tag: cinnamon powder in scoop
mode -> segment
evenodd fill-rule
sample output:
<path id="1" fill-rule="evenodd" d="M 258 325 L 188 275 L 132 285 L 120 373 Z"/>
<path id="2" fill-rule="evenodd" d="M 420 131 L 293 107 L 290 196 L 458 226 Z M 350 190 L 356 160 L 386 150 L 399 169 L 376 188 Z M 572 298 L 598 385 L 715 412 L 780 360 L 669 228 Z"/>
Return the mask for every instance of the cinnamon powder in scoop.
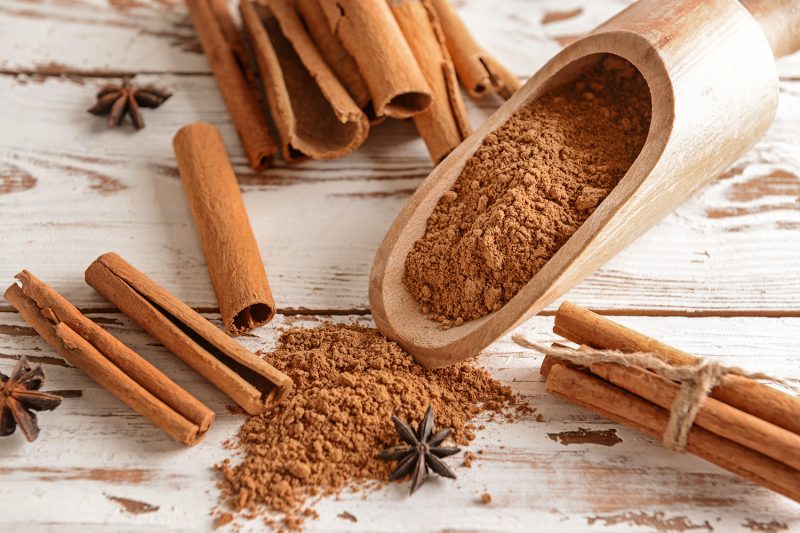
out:
<path id="1" fill-rule="evenodd" d="M 480 148 L 471 156 L 451 190 L 444 194 L 428 220 L 425 235 L 417 241 L 405 261 L 405 284 L 427 314 L 447 327 L 485 316 L 501 308 L 541 269 L 615 187 L 639 154 L 649 129 L 651 111 L 650 94 L 644 78 L 629 62 L 615 56 L 609 56 L 573 81 L 546 94 L 516 112 L 503 126 L 486 136 Z"/>
<path id="2" fill-rule="evenodd" d="M 277 515 L 282 517 L 282 527 L 292 530 L 299 528 L 305 518 L 316 515 L 309 505 L 311 497 L 340 493 L 345 487 L 356 488 L 387 482 L 392 465 L 375 457 L 377 452 L 399 441 L 391 420 L 392 414 L 415 424 L 420 421 L 429 403 L 433 406 L 437 428 L 454 428 L 453 440 L 459 444 L 468 444 L 477 429 L 469 420 L 486 410 L 514 419 L 508 408 L 517 401 L 508 387 L 502 385 L 483 370 L 466 363 L 443 369 L 429 370 L 420 366 L 394 342 L 389 341 L 373 328 L 327 324 L 313 329 L 292 329 L 283 334 L 276 350 L 265 355 L 266 360 L 293 379 L 295 387 L 288 400 L 263 415 L 249 417 L 240 430 L 238 444 L 243 457 L 236 464 L 228 459 L 219 465 L 223 498 L 233 509 L 254 517 L 268 511 L 267 525 L 277 527 Z M 521 404 L 515 412 L 531 412 L 531 408 Z M 457 458 L 452 463 L 455 467 L 461 460 Z"/>

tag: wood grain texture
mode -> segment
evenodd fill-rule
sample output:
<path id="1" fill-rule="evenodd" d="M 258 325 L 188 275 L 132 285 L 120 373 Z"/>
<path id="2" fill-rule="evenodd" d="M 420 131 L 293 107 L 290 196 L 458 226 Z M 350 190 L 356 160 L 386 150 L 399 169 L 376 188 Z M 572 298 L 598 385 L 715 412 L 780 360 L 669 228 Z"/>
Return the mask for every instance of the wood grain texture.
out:
<path id="1" fill-rule="evenodd" d="M 743 0 L 742 3 L 758 21 L 772 48 L 776 57 L 781 57 L 792 53 L 800 49 L 800 4 L 791 0 Z"/>
<path id="2" fill-rule="evenodd" d="M 393 485 L 368 496 L 344 494 L 340 501 L 325 498 L 318 507 L 321 520 L 309 523 L 309 531 L 375 531 L 399 520 L 413 531 L 476 530 L 529 531 L 531 523 L 550 524 L 564 532 L 591 531 L 673 531 L 668 524 L 709 524 L 717 531 L 747 531 L 741 526 L 749 521 L 800 526 L 800 509 L 791 502 L 690 456 L 679 456 L 663 449 L 659 443 L 547 395 L 538 370 L 542 357 L 521 349 L 506 336 L 478 361 L 537 410 L 514 424 L 488 423 L 468 449 L 477 455 L 471 468 L 462 467 L 460 455 L 453 461 L 459 478 L 454 484 L 436 481 L 425 484 L 413 502 L 415 512 L 410 514 L 404 485 Z M 59 513 L 46 521 L 69 528 L 106 526 L 115 529 L 202 530 L 210 528 L 209 509 L 216 496 L 211 465 L 230 455 L 221 445 L 234 434 L 243 418 L 226 411 L 229 401 L 120 314 L 106 313 L 90 315 L 218 413 L 218 418 L 201 447 L 183 450 L 73 368 L 47 363 L 48 389 L 81 389 L 84 397 L 65 400 L 58 411 L 41 416 L 42 436 L 31 446 L 16 438 L 0 440 L 0 497 L 9 528 L 41 520 L 43 509 L 57 501 Z M 800 318 L 683 318 L 621 317 L 618 322 L 696 354 L 721 357 L 724 362 L 800 380 L 800 356 L 792 346 Z M 24 324 L 15 313 L 0 313 L 0 370 L 13 366 L 10 354 L 37 357 L 54 355 L 39 337 L 16 333 Z M 252 350 L 273 347 L 278 332 L 292 326 L 315 326 L 323 318 L 278 316 L 269 326 L 237 339 Z M 540 342 L 553 342 L 552 317 L 535 317 L 518 331 Z M 547 435 L 581 431 L 590 432 L 617 430 L 610 446 L 589 437 L 564 445 Z M 160 509 L 139 515 L 122 512 L 104 494 L 141 501 Z M 333 320 L 370 324 L 369 317 L 342 317 Z M 357 524 L 337 517 L 344 510 L 358 517 Z M 493 494 L 491 507 L 479 502 L 483 491 Z M 260 522 L 251 522 L 248 529 L 258 530 Z M 10 509 L 6 502 L 25 502 Z"/>
<path id="3" fill-rule="evenodd" d="M 5 220 L 0 239 L 0 278 L 8 280 L 23 267 L 35 271 L 80 308 L 102 308 L 107 305 L 81 282 L 81 272 L 113 243 L 117 251 L 194 307 L 208 308 L 216 305 L 170 144 L 173 134 L 185 123 L 204 119 L 220 127 L 236 171 L 279 309 L 367 309 L 367 277 L 376 247 L 402 205 L 432 168 L 424 145 L 411 124 L 392 121 L 376 126 L 362 149 L 343 160 L 286 165 L 280 162 L 262 175 L 250 172 L 212 77 L 141 76 L 141 82 L 156 82 L 176 94 L 158 111 L 146 110 L 149 125 L 145 131 L 106 130 L 104 122 L 85 113 L 102 81 L 0 76 L 0 89 L 7 102 L 0 109 L 0 123 L 14 125 L 0 129 L 0 183 L 9 183 L 0 196 L 0 211 L 15 214 Z M 569 294 L 573 302 L 595 309 L 635 309 L 664 314 L 679 312 L 800 315 L 800 272 L 781 265 L 800 265 L 800 78 L 782 82 L 776 121 L 762 140 L 727 172 Z M 472 123 L 479 124 L 496 108 L 500 101 L 466 99 Z M 53 263 L 51 250 L 68 241 L 70 250 Z"/>
<path id="4" fill-rule="evenodd" d="M 48 388 L 82 390 L 83 397 L 66 399 L 56 412 L 41 414 L 42 438 L 29 446 L 16 437 L 0 440 L 0 508 L 9 530 L 149 531 L 210 529 L 208 509 L 216 494 L 210 466 L 228 456 L 221 444 L 234 435 L 242 419 L 226 412 L 227 400 L 85 285 L 82 272 L 96 256 L 113 248 L 196 309 L 216 312 L 216 303 L 170 145 L 173 134 L 186 123 L 204 119 L 222 129 L 280 311 L 295 313 L 366 314 L 368 272 L 377 244 L 405 201 L 431 170 L 428 154 L 412 124 L 390 121 L 375 127 L 362 149 L 341 160 L 288 166 L 279 162 L 263 175 L 251 172 L 183 6 L 178 0 L 3 0 L 0 9 L 0 207 L 0 278 L 7 282 L 23 267 L 34 271 L 93 318 L 216 411 L 218 419 L 201 446 L 185 451 L 59 358 L 4 302 L 0 302 L 0 370 L 7 371 L 20 354 L 47 365 Z M 457 483 L 432 482 L 410 503 L 402 486 L 392 486 L 363 500 L 360 493 L 322 502 L 312 530 L 369 531 L 401 523 L 417 531 L 530 530 L 531 523 L 563 531 L 789 531 L 800 528 L 800 510 L 788 501 L 693 458 L 671 454 L 652 441 L 546 395 L 537 371 L 540 358 L 523 353 L 505 337 L 478 360 L 538 410 L 518 424 L 488 424 L 471 449 L 484 451 L 470 469 L 457 467 Z M 797 337 L 800 321 L 800 53 L 780 61 L 781 92 L 776 120 L 763 140 L 709 186 L 568 295 L 574 303 L 620 315 L 616 321 L 695 354 L 726 355 L 727 362 L 800 380 Z M 632 2 L 628 0 L 465 0 L 454 3 L 479 43 L 521 77 L 529 77 L 562 47 Z M 86 114 L 98 87 L 119 73 L 139 73 L 137 81 L 167 87 L 176 94 L 157 111 L 145 110 L 148 127 L 137 134 L 128 129 L 106 131 L 103 121 Z M 315 317 L 285 315 L 240 340 L 251 350 L 271 345 L 279 328 L 316 323 Z M 501 103 L 499 97 L 466 102 L 472 124 L 481 124 Z M 551 341 L 552 317 L 536 317 L 520 330 L 538 341 Z M 159 509 L 141 514 L 129 513 L 114 498 L 143 502 Z M 343 316 L 335 319 L 368 323 L 368 316 Z M 479 502 L 484 491 L 493 494 L 491 507 Z M 358 522 L 338 517 L 350 512 Z"/>
<path id="5" fill-rule="evenodd" d="M 0 25 L 4 30 L 0 35 L 0 71 L 58 73 L 65 71 L 101 75 L 113 72 L 183 73 L 188 74 L 210 73 L 183 3 L 177 0 L 69 0 L 5 0 L 0 7 Z M 455 1 L 460 15 L 477 41 L 519 76 L 527 78 L 565 45 L 631 4 L 634 0 L 507 0 L 500 2 L 489 0 Z M 550 22 L 546 15 L 581 6 L 582 11 L 571 18 Z M 800 58 L 795 55 L 783 61 L 800 67 Z M 70 43 L 69 46 L 44 46 L 47 42 Z M 237 2 L 229 0 L 230 9 L 235 15 Z"/>
<path id="6" fill-rule="evenodd" d="M 381 332 L 396 341 L 426 367 L 438 368 L 471 358 L 500 337 L 567 293 L 712 181 L 762 137 L 771 124 L 777 107 L 778 82 L 773 53 L 758 23 L 738 2 L 729 0 L 640 0 L 557 54 L 516 93 L 433 170 L 401 210 L 379 246 L 370 275 L 369 294 L 370 308 Z M 652 114 L 647 137 L 636 159 L 608 196 L 515 295 L 498 310 L 454 328 L 443 327 L 431 319 L 408 288 L 405 279 L 406 259 L 426 232 L 429 219 L 445 193 L 454 187 L 471 159 L 492 134 L 542 96 L 573 81 L 599 64 L 612 59 L 629 63 L 648 84 Z"/>
<path id="7" fill-rule="evenodd" d="M 61 73 L 62 68 L 105 76 L 115 70 L 197 73 L 191 76 L 167 74 L 140 76 L 141 82 L 155 82 L 174 90 L 175 96 L 158 112 L 146 111 L 152 119 L 144 134 L 105 130 L 101 122 L 83 113 L 93 102 L 93 90 L 104 82 L 86 77 L 0 76 L 0 89 L 6 98 L 0 119 L 14 128 L 0 128 L 0 208 L 18 212 L 0 238 L 0 251 L 28 249 L 23 266 L 18 253 L 0 253 L 0 274 L 7 278 L 24 266 L 38 271 L 80 307 L 103 307 L 102 301 L 81 286 L 78 272 L 107 247 L 97 242 L 112 233 L 124 254 L 195 307 L 215 307 L 196 238 L 187 216 L 168 139 L 185 123 L 205 119 L 220 127 L 233 160 L 281 309 L 367 309 L 366 280 L 374 249 L 402 204 L 431 169 L 423 144 L 409 125 L 390 122 L 375 128 L 364 148 L 344 160 L 288 167 L 280 163 L 263 175 L 249 171 L 216 87 L 197 53 L 176 53 L 164 26 L 178 25 L 191 40 L 193 34 L 185 10 L 178 4 L 147 3 L 127 5 L 77 1 L 63 4 L 5 2 L 0 8 L 4 30 L 0 35 L 3 70 Z M 800 171 L 800 53 L 779 62 L 782 81 L 777 119 L 765 138 L 714 183 L 568 295 L 576 304 L 620 312 L 633 308 L 655 314 L 684 313 L 800 315 L 800 276 L 795 269 L 775 269 L 775 265 L 798 264 Z M 588 2 L 580 15 L 542 26 L 539 16 L 563 5 L 559 2 L 516 0 L 497 4 L 483 0 L 466 3 L 460 11 L 476 38 L 520 75 L 529 75 L 560 48 L 549 36 L 584 33 L 626 2 Z M 491 99 L 467 103 L 473 124 L 482 123 L 501 102 Z M 72 251 L 55 266 L 47 259 L 51 244 L 70 241 Z M 53 42 L 70 42 L 70 47 L 30 47 L 44 24 Z M 77 24 L 81 36 L 61 33 Z M 141 24 L 154 29 L 155 37 L 141 30 Z M 124 42 L 127 46 L 113 47 L 100 43 Z"/>

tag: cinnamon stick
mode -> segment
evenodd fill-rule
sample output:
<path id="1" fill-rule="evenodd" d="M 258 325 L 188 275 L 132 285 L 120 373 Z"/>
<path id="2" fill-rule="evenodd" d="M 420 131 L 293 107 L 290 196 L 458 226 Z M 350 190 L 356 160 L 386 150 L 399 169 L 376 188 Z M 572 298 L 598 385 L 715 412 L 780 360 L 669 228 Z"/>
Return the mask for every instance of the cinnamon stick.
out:
<path id="1" fill-rule="evenodd" d="M 347 51 L 332 31 L 320 4 L 320 0 L 297 0 L 296 5 L 310 36 L 319 52 L 344 86 L 355 102 L 369 116 L 375 112 L 371 108 L 370 93 L 354 59 Z"/>
<path id="2" fill-rule="evenodd" d="M 329 27 L 355 61 L 368 88 L 376 115 L 397 118 L 408 118 L 427 109 L 431 103 L 432 95 L 429 87 L 385 0 L 318 0 L 328 22 Z"/>
<path id="3" fill-rule="evenodd" d="M 436 13 L 429 0 L 391 0 L 391 5 L 394 16 L 414 55 L 431 90 L 433 98 L 429 109 L 414 116 L 414 122 L 427 147 L 433 161 L 436 165 L 443 159 L 471 133 L 471 128 L 458 84 L 454 67 L 447 50 L 444 36 Z"/>
<path id="4" fill-rule="evenodd" d="M 698 411 L 694 424 L 735 442 L 800 470 L 800 436 L 792 432 L 751 415 L 713 398 L 706 398 Z M 639 367 L 625 367 L 618 365 L 603 363 L 590 365 L 589 370 L 599 377 L 663 408 L 670 410 L 679 392 L 679 385 L 663 377 Z"/>
<path id="5" fill-rule="evenodd" d="M 256 170 L 265 169 L 276 150 L 276 146 L 271 136 L 254 81 L 255 77 L 250 67 L 246 52 L 226 6 L 219 0 L 186 0 L 195 29 L 227 108 L 241 141 L 250 166 Z"/>
<path id="6" fill-rule="evenodd" d="M 475 40 L 459 16 L 449 0 L 431 0 L 441 22 L 448 49 L 453 59 L 458 76 L 470 96 L 476 98 L 495 92 L 505 99 L 510 98 L 522 85 L 520 79 L 484 50 Z"/>
<path id="7" fill-rule="evenodd" d="M 173 140 L 178 167 L 191 208 L 224 324 L 231 335 L 243 334 L 270 321 L 275 313 L 275 305 L 264 267 L 234 172 L 230 164 L 221 135 L 215 127 L 206 123 L 193 123 L 180 129 Z"/>
<path id="8" fill-rule="evenodd" d="M 293 6 L 289 0 L 270 0 L 256 4 L 249 0 L 240 0 L 240 11 L 261 75 L 272 118 L 279 135 L 284 160 L 291 162 L 309 158 L 321 160 L 339 158 L 355 150 L 366 140 L 369 129 L 369 120 L 334 74 L 316 48 Z"/>
<path id="9" fill-rule="evenodd" d="M 144 359 L 86 317 L 67 300 L 28 271 L 24 271 L 16 276 L 21 285 L 13 284 L 5 291 L 5 297 L 49 344 L 65 359 L 137 412 L 147 418 L 175 440 L 187 445 L 197 444 L 204 436 L 214 419 L 214 413 Z"/>
<path id="10" fill-rule="evenodd" d="M 236 61 L 237 65 L 257 98 L 260 102 L 256 77 L 250 61 L 240 29 L 237 26 L 232 17 L 226 0 L 207 0 L 210 9 L 217 23 L 222 34 Z"/>
<path id="11" fill-rule="evenodd" d="M 560 307 L 555 318 L 554 332 L 578 344 L 584 344 L 597 349 L 614 349 L 626 352 L 650 352 L 672 365 L 688 365 L 697 363 L 696 357 L 641 334 L 571 303 L 564 301 Z M 712 397 L 749 414 L 800 435 L 800 400 L 771 387 L 753 380 L 733 375 L 727 375 L 722 378 L 720 385 L 711 390 Z"/>
<path id="12" fill-rule="evenodd" d="M 181 359 L 224 393 L 250 414 L 257 414 L 286 397 L 292 387 L 291 379 L 243 347 L 210 322 L 114 253 L 105 253 L 90 265 L 85 274 L 86 282 Z"/>
<path id="13" fill-rule="evenodd" d="M 560 364 L 552 364 L 547 377 L 547 391 L 572 403 L 584 407 L 624 425 L 659 439 L 663 436 L 669 419 L 668 411 L 600 379 Z M 687 451 L 751 481 L 790 498 L 800 502 L 800 471 L 748 448 L 724 438 L 695 425 L 689 433 Z"/>

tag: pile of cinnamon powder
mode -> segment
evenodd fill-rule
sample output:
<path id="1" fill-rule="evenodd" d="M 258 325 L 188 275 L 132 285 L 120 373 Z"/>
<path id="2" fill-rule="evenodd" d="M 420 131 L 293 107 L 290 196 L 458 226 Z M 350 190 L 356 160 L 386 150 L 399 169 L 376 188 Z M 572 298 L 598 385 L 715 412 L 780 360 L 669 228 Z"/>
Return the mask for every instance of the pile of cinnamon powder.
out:
<path id="1" fill-rule="evenodd" d="M 234 509 L 256 517 L 260 511 L 275 511 L 284 515 L 283 527 L 296 530 L 305 518 L 315 514 L 307 505 L 311 497 L 338 493 L 345 488 L 362 487 L 387 481 L 392 465 L 376 458 L 375 453 L 399 441 L 390 419 L 393 414 L 407 421 L 418 422 L 429 404 L 433 405 L 437 428 L 452 427 L 456 443 L 467 444 L 473 437 L 475 428 L 469 421 L 484 410 L 501 413 L 516 402 L 510 389 L 492 378 L 486 371 L 465 364 L 437 370 L 424 369 L 396 344 L 386 339 L 373 328 L 327 324 L 313 329 L 292 329 L 283 334 L 276 350 L 264 355 L 268 361 L 293 379 L 295 387 L 287 401 L 266 414 L 250 417 L 240 429 L 239 444 L 244 459 L 235 466 L 229 459 L 217 466 L 222 476 L 221 487 L 224 499 Z M 268 525 L 274 527 L 278 524 L 268 520 Z"/>
<path id="2" fill-rule="evenodd" d="M 445 328 L 487 315 L 501 308 L 534 276 L 591 214 L 624 175 L 641 150 L 648 132 L 651 112 L 649 89 L 638 71 L 625 60 L 610 56 L 575 80 L 540 97 L 515 113 L 502 127 L 487 135 L 482 145 L 468 161 L 451 191 L 444 194 L 427 222 L 426 232 L 406 258 L 404 282 L 422 306 L 423 312 L 442 322 Z"/>

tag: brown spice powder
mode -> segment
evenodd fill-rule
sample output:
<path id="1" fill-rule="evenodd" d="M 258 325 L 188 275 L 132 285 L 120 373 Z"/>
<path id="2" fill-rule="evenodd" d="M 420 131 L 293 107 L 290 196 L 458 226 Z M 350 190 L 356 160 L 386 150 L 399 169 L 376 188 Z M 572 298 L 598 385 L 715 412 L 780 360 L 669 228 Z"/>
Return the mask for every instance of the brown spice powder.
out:
<path id="1" fill-rule="evenodd" d="M 428 220 L 426 232 L 406 258 L 404 279 L 409 290 L 422 306 L 422 310 L 447 327 L 479 318 L 501 308 L 533 277 L 581 225 L 621 179 L 640 152 L 649 130 L 651 107 L 648 86 L 639 72 L 628 62 L 615 56 L 609 56 L 573 81 L 546 94 L 516 112 L 503 126 L 486 136 L 480 148 L 469 159 L 451 191 L 444 194 Z"/>
<path id="2" fill-rule="evenodd" d="M 494 379 L 484 370 L 466 364 L 428 371 L 419 365 L 394 342 L 389 341 L 372 328 L 328 324 L 314 329 L 292 329 L 283 334 L 275 351 L 264 355 L 268 361 L 293 379 L 295 388 L 288 400 L 270 412 L 249 418 L 240 429 L 239 440 L 244 460 L 234 466 L 229 459 L 217 466 L 222 476 L 221 488 L 224 500 L 234 509 L 253 516 L 263 510 L 284 513 L 283 527 L 297 530 L 307 516 L 314 516 L 307 503 L 311 497 L 338 493 L 347 487 L 360 487 L 387 482 L 392 465 L 375 457 L 376 453 L 387 446 L 397 444 L 398 439 L 390 419 L 392 413 L 407 421 L 419 422 L 429 403 L 433 405 L 437 427 L 453 427 L 455 442 L 466 445 L 474 436 L 474 427 L 467 422 L 486 409 L 499 413 L 516 402 L 511 390 Z M 520 413 L 531 409 L 520 405 Z"/>

